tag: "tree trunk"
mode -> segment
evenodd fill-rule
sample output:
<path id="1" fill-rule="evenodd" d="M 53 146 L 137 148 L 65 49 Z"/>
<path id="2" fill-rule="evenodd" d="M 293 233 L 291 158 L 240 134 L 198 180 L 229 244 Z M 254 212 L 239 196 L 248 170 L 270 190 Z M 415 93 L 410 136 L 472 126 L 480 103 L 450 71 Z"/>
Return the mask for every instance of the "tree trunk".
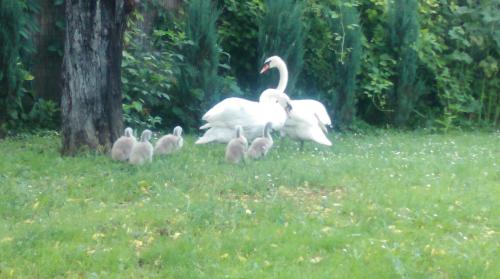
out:
<path id="1" fill-rule="evenodd" d="M 119 137 L 123 130 L 122 109 L 121 80 L 120 68 L 122 59 L 123 37 L 127 16 L 132 10 L 135 4 L 135 0 L 67 0 L 65 9 L 66 23 L 66 33 L 63 63 L 63 94 L 61 103 L 62 111 L 63 155 L 74 155 L 82 148 L 87 148 L 91 150 L 104 151 L 108 150 L 115 139 Z"/>
<path id="2" fill-rule="evenodd" d="M 61 98 L 61 76 L 62 56 L 58 52 L 58 48 L 62 45 L 64 32 L 62 28 L 59 28 L 55 23 L 63 18 L 59 14 L 64 11 L 64 5 L 55 5 L 53 0 L 42 0 L 40 3 L 41 7 L 41 11 L 38 15 L 39 20 L 40 32 L 36 35 L 36 49 L 34 69 L 33 70 L 35 78 L 34 83 L 34 88 L 38 96 L 44 99 L 53 101 L 59 105 Z"/>

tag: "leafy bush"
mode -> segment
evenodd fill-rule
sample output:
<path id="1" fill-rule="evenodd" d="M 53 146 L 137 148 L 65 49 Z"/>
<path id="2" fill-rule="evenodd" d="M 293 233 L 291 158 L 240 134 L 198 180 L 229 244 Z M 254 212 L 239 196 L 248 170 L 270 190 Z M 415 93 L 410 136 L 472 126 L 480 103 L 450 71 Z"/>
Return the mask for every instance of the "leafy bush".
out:
<path id="1" fill-rule="evenodd" d="M 301 90 L 307 90 L 306 93 L 309 97 L 323 97 L 323 101 L 331 108 L 331 101 L 328 92 L 333 86 L 333 82 L 332 75 L 334 75 L 333 61 L 335 60 L 335 56 L 331 49 L 335 49 L 338 41 L 338 36 L 334 37 L 331 26 L 331 21 L 332 17 L 338 17 L 334 10 L 336 5 L 320 0 L 309 0 L 304 10 L 304 19 L 307 19 L 306 24 L 307 32 L 305 32 L 304 55 L 304 64 L 302 73 L 297 85 Z"/>
<path id="2" fill-rule="evenodd" d="M 58 104 L 50 100 L 46 100 L 39 98 L 41 99 L 37 99 L 28 115 L 28 118 L 31 123 L 30 126 L 35 127 L 41 129 L 46 129 L 55 130 L 59 129 L 60 123 L 60 110 Z"/>
<path id="3" fill-rule="evenodd" d="M 162 11 L 159 3 L 154 2 L 138 11 L 134 18 L 130 20 L 128 29 L 125 36 L 125 48 L 123 53 L 122 72 L 122 77 L 124 96 L 124 103 L 123 107 L 125 123 L 130 126 L 158 129 L 181 125 L 188 130 L 198 126 L 201 116 L 209 106 L 218 101 L 229 92 L 238 95 L 240 92 L 233 77 L 220 77 L 218 71 L 230 67 L 219 62 L 222 51 L 217 44 L 217 36 L 215 27 L 218 11 L 206 1 L 192 2 L 186 16 L 170 15 L 166 12 Z M 143 18 L 149 14 L 148 9 L 161 9 L 153 18 Z M 209 6 L 212 10 L 209 15 L 204 12 Z"/>
<path id="4" fill-rule="evenodd" d="M 498 77 L 500 54 L 500 1 L 484 1 L 476 2 L 470 1 L 460 5 L 442 6 L 443 14 L 447 16 L 450 25 L 445 33 L 447 42 L 451 47 L 446 53 L 446 59 L 449 66 L 448 72 L 455 80 L 454 84 L 458 85 L 458 90 L 448 90 L 439 95 L 445 106 L 444 123 L 451 122 L 448 118 L 460 119 L 459 125 L 464 125 L 464 121 L 472 121 L 482 123 L 498 124 L 500 113 L 500 83 Z M 447 73 L 442 73 L 445 78 Z"/>
<path id="5" fill-rule="evenodd" d="M 182 40 L 178 33 L 172 30 L 168 31 L 156 30 L 151 34 L 144 33 L 138 26 L 143 17 L 137 16 L 138 17 L 129 21 L 129 28 L 125 35 L 125 47 L 123 52 L 122 71 L 122 81 L 124 96 L 123 106 L 124 118 L 126 125 L 134 127 L 151 128 L 157 128 L 162 122 L 166 115 L 166 108 L 170 102 L 169 92 L 173 84 L 176 69 L 175 62 L 183 58 L 171 50 L 177 42 Z"/>
<path id="6" fill-rule="evenodd" d="M 0 79 L 1 96 L 0 97 L 0 130 L 7 130 L 7 121 L 16 119 L 20 107 L 22 107 L 20 101 L 20 94 L 21 90 L 20 85 L 22 81 L 21 73 L 19 69 L 20 62 L 19 58 L 20 40 L 19 32 L 21 28 L 21 23 L 20 18 L 23 11 L 21 5 L 15 0 L 7 0 L 0 2 Z"/>
<path id="7" fill-rule="evenodd" d="M 224 0 L 219 2 L 221 10 L 218 29 L 220 40 L 220 45 L 230 56 L 231 75 L 235 76 L 241 88 L 250 93 L 257 92 L 260 66 L 262 61 L 259 60 L 258 45 L 259 24 L 264 12 L 264 5 L 262 0 L 238 1 L 240 0 Z"/>
<path id="8" fill-rule="evenodd" d="M 228 95 L 240 95 L 239 84 L 251 100 L 264 88 L 276 85 L 276 73 L 260 77 L 258 70 L 266 56 L 278 54 L 286 60 L 290 71 L 288 92 L 293 98 L 302 95 L 322 101 L 334 116 L 334 123 L 348 125 L 356 114 L 354 122 L 382 126 L 396 124 L 401 127 L 428 127 L 444 131 L 456 128 L 484 125 L 498 127 L 500 120 L 500 88 L 499 68 L 500 54 L 500 2 L 493 0 L 480 1 L 434 0 L 417 0 L 355 0 L 349 11 L 350 1 L 330 0 L 252 0 L 246 1 L 222 0 L 214 7 L 215 1 L 174 1 L 153 0 L 141 2 L 137 15 L 130 24 L 126 36 L 122 70 L 125 123 L 132 126 L 159 128 L 180 124 L 191 127 L 197 126 L 203 113 L 212 105 Z M 33 80 L 34 53 L 38 29 L 37 17 L 42 2 L 35 0 L 2 0 L 0 4 L 0 57 L 0 129 L 31 129 L 37 127 L 58 127 L 58 111 L 54 104 L 41 99 Z M 356 32 L 362 32 L 361 68 L 356 79 L 357 37 Z M 168 4 L 179 4 L 175 11 L 164 8 Z M 62 5 L 63 1 L 55 0 L 55 6 Z M 64 28 L 60 21 L 54 28 Z M 357 25 L 356 10 L 360 15 Z"/>
<path id="9" fill-rule="evenodd" d="M 38 100 L 32 91 L 31 86 L 34 78 L 28 69 L 32 54 L 35 52 L 32 34 L 38 30 L 33 15 L 38 12 L 39 6 L 38 2 L 28 1 L 6 0 L 0 2 L 0 111 L 0 135 L 4 134 L 6 129 L 15 131 L 35 128 L 38 121 L 30 116 L 30 111 L 35 110 L 40 110 L 40 107 L 35 107 Z M 48 115 L 53 111 L 47 111 Z"/>

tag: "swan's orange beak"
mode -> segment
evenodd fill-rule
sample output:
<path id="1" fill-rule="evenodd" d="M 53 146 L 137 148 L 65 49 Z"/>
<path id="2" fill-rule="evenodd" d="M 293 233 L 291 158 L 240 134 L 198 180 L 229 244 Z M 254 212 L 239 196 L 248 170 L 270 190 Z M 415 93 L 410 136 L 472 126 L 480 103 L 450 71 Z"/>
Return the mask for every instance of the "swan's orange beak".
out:
<path id="1" fill-rule="evenodd" d="M 260 74 L 262 74 L 268 70 L 269 70 L 269 64 L 265 63 L 267 64 L 264 64 L 263 68 L 261 69 Z"/>

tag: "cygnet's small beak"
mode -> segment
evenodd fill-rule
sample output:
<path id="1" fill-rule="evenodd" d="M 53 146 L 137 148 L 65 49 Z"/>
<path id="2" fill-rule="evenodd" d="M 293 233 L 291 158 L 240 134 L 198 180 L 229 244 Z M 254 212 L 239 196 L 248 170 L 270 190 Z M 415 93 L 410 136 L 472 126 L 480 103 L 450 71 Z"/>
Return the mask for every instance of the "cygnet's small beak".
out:
<path id="1" fill-rule="evenodd" d="M 265 64 L 264 65 L 262 69 L 261 68 L 260 74 L 262 74 L 266 72 L 268 69 L 269 71 L 269 64 L 267 63 Z"/>

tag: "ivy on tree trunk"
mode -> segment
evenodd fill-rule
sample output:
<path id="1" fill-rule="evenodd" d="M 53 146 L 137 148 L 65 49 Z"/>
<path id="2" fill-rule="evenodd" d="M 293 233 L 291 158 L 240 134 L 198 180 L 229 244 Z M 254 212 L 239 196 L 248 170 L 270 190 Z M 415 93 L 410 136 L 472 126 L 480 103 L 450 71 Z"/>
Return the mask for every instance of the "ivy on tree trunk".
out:
<path id="1" fill-rule="evenodd" d="M 121 82 L 120 70 L 122 58 L 123 36 L 126 25 L 127 16 L 133 9 L 135 5 L 135 0 L 67 0 L 65 8 L 66 26 L 63 65 L 63 94 L 61 103 L 62 111 L 63 155 L 74 155 L 82 148 L 101 151 L 107 150 L 123 131 Z"/>

